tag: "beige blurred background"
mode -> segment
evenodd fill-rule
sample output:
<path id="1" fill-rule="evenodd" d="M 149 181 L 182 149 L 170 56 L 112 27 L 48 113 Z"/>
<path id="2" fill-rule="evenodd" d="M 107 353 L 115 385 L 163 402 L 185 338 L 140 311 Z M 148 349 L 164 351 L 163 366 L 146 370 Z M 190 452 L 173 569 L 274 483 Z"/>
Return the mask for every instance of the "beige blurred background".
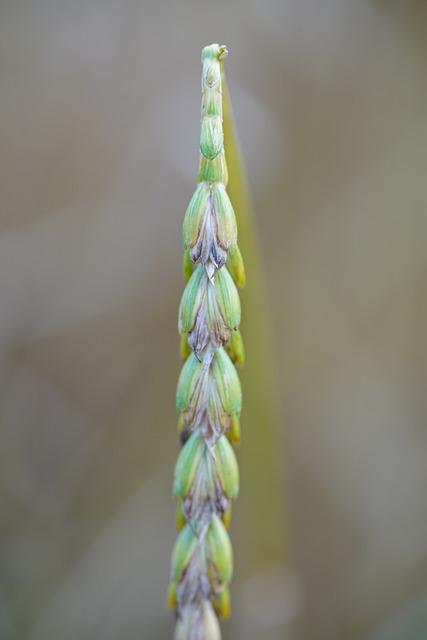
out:
<path id="1" fill-rule="evenodd" d="M 276 457 L 261 461 L 263 423 L 248 411 L 243 415 L 242 486 L 232 530 L 236 559 L 232 619 L 223 626 L 227 640 L 420 640 L 427 637 L 427 527 L 426 330 L 427 4 L 423 1 L 363 0 L 125 1 L 3 0 L 0 5 L 0 336 L 1 452 L 0 638 L 6 640 L 160 640 L 172 637 L 173 620 L 164 603 L 174 531 L 174 502 L 169 492 L 176 450 L 174 395 L 178 371 L 176 316 L 182 288 L 180 226 L 194 184 L 199 123 L 199 56 L 202 45 L 218 41 L 230 46 L 227 72 L 254 201 L 271 323 L 266 329 L 275 345 L 279 425 L 267 434 Z"/>

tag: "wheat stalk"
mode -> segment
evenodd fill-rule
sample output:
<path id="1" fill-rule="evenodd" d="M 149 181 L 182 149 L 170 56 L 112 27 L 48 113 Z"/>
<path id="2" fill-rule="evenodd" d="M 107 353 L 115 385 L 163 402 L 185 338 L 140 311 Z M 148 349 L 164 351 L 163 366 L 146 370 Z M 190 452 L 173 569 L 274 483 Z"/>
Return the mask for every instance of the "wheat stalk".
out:
<path id="1" fill-rule="evenodd" d="M 217 616 L 228 617 L 230 608 L 229 584 L 233 569 L 232 549 L 227 529 L 231 515 L 231 501 L 238 496 L 239 476 L 236 456 L 230 443 L 237 444 L 240 437 L 241 386 L 234 364 L 243 365 L 244 354 L 242 338 L 238 329 L 240 322 L 240 301 L 236 286 L 243 286 L 245 277 L 243 262 L 237 243 L 237 229 L 234 211 L 226 191 L 228 180 L 222 121 L 222 61 L 227 55 L 227 47 L 214 44 L 204 48 L 202 54 L 202 112 L 198 184 L 186 212 L 183 225 L 184 275 L 188 281 L 182 297 L 179 312 L 179 329 L 181 336 L 181 352 L 185 361 L 178 381 L 177 396 L 180 438 L 183 445 L 176 464 L 173 490 L 178 499 L 177 526 L 180 531 L 173 550 L 168 601 L 176 610 L 175 640 L 220 640 L 220 632 Z"/>

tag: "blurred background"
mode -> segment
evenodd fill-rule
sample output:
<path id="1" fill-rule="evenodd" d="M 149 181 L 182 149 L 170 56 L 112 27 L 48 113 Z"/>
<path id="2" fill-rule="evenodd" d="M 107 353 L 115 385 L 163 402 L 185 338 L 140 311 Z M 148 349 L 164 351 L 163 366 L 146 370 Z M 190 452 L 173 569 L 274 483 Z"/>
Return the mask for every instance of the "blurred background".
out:
<path id="1" fill-rule="evenodd" d="M 248 365 L 241 377 L 247 392 L 240 454 L 242 485 L 232 527 L 236 569 L 233 585 L 233 618 L 224 625 L 225 640 L 420 640 L 427 637 L 427 529 L 426 328 L 427 4 L 422 0 L 303 0 L 125 1 L 2 0 L 0 7 L 0 351 L 0 476 L 1 480 L 0 633 L 1 640 L 160 640 L 172 637 L 173 619 L 165 605 L 170 553 L 175 535 L 171 478 L 178 449 L 174 397 L 179 368 L 176 317 L 182 289 L 180 227 L 195 182 L 200 115 L 200 50 L 206 43 L 225 42 L 230 50 L 226 68 L 253 199 L 264 288 L 265 333 L 273 346 L 276 426 L 249 409 L 257 387 L 257 364 L 247 343 Z"/>

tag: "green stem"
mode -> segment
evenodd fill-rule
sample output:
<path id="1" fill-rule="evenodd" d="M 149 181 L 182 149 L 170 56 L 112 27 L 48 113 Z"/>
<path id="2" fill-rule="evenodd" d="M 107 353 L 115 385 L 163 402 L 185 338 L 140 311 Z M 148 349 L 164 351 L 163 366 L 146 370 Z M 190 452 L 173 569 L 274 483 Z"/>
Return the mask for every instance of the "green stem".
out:
<path id="1" fill-rule="evenodd" d="M 243 445 L 239 451 L 242 491 L 238 507 L 239 515 L 237 520 L 240 533 L 237 547 L 237 558 L 241 566 L 238 573 L 251 573 L 257 565 L 261 568 L 267 565 L 281 566 L 285 555 L 284 515 L 285 507 L 280 469 L 281 460 L 278 421 L 277 368 L 273 350 L 274 342 L 261 255 L 258 245 L 256 224 L 250 197 L 247 179 L 235 125 L 226 79 L 223 71 L 223 119 L 224 141 L 229 177 L 227 189 L 236 215 L 239 232 L 239 243 L 245 263 L 248 284 L 241 294 L 244 313 L 241 327 L 248 354 L 241 376 L 244 390 L 243 435 Z"/>

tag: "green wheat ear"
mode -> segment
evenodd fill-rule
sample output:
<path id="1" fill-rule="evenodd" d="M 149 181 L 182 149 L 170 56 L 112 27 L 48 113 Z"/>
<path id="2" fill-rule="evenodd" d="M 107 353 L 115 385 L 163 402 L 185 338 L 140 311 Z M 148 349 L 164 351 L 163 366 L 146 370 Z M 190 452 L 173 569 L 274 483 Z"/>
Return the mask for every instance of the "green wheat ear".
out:
<path id="1" fill-rule="evenodd" d="M 177 525 L 180 530 L 172 555 L 171 580 L 168 591 L 168 603 L 176 609 L 175 640 L 221 640 L 217 616 L 227 617 L 230 609 L 229 583 L 233 572 L 233 555 L 227 528 L 231 515 L 231 501 L 237 497 L 239 486 L 239 473 L 233 445 L 238 443 L 240 436 L 241 387 L 235 365 L 242 366 L 244 357 L 243 339 L 239 330 L 241 311 L 238 291 L 245 279 L 243 260 L 237 244 L 237 225 L 232 203 L 226 190 L 228 178 L 224 146 L 223 115 L 223 61 L 228 54 L 226 46 L 213 44 L 202 50 L 202 112 L 198 184 L 188 206 L 183 222 L 184 274 L 187 283 L 179 308 L 179 331 L 181 335 L 181 353 L 186 359 L 178 382 L 177 401 L 182 448 L 176 464 L 173 491 L 178 498 Z"/>

